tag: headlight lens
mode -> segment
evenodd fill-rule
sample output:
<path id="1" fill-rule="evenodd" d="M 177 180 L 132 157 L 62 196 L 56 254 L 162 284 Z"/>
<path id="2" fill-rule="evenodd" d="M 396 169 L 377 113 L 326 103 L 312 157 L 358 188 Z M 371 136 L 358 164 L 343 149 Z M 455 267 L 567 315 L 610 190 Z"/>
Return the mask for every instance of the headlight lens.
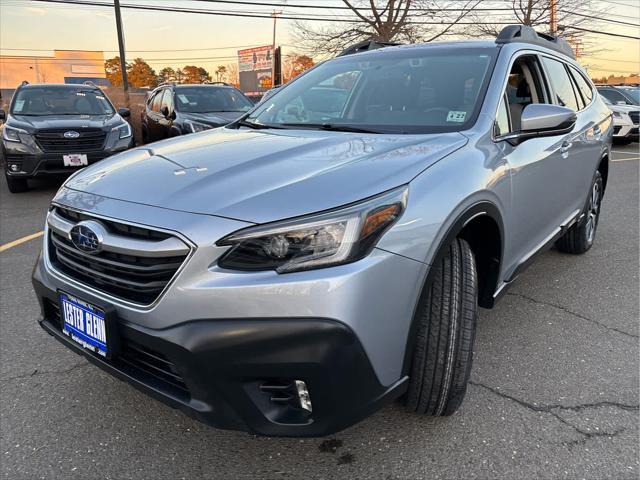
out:
<path id="1" fill-rule="evenodd" d="M 20 135 L 28 135 L 28 132 L 24 130 L 9 126 L 5 124 L 3 128 L 3 139 L 8 141 L 15 142 L 21 142 Z"/>
<path id="2" fill-rule="evenodd" d="M 207 130 L 213 128 L 212 126 L 202 123 L 188 120 L 185 122 L 189 130 L 193 133 L 195 133 Z"/>
<path id="3" fill-rule="evenodd" d="M 221 246 L 233 246 L 217 263 L 223 268 L 247 271 L 275 270 L 279 273 L 285 273 L 320 268 L 353 262 L 366 256 L 373 248 L 384 232 L 397 221 L 405 209 L 408 192 L 408 187 L 404 186 L 352 206 L 315 215 L 243 229 L 217 242 Z"/>
<path id="4" fill-rule="evenodd" d="M 113 128 L 113 131 L 119 131 L 119 138 L 121 139 L 128 138 L 132 136 L 132 130 L 130 125 L 128 122 L 124 122 L 123 124 Z"/>

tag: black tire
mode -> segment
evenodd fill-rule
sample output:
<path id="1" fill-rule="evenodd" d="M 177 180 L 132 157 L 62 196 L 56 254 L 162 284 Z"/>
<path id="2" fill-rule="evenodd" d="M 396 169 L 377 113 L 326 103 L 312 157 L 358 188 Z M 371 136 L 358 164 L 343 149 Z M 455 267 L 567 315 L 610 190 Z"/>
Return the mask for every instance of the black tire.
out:
<path id="1" fill-rule="evenodd" d="M 586 204 L 583 213 L 584 215 L 581 220 L 572 225 L 556 243 L 556 248 L 561 252 L 573 254 L 582 254 L 586 252 L 590 249 L 594 242 L 598 224 L 601 204 L 603 193 L 603 182 L 601 174 L 598 170 L 594 177 Z"/>
<path id="2" fill-rule="evenodd" d="M 22 193 L 28 191 L 29 187 L 28 186 L 27 179 L 23 178 L 13 178 L 9 176 L 5 172 L 6 183 L 7 181 L 8 190 L 12 193 Z"/>
<path id="3" fill-rule="evenodd" d="M 418 322 L 406 402 L 407 409 L 414 412 L 435 416 L 447 416 L 452 414 L 458 409 L 465 395 L 472 364 L 472 358 L 476 324 L 478 287 L 474 255 L 466 241 L 457 238 L 447 249 L 441 260 L 436 264 L 424 288 L 414 321 Z"/>

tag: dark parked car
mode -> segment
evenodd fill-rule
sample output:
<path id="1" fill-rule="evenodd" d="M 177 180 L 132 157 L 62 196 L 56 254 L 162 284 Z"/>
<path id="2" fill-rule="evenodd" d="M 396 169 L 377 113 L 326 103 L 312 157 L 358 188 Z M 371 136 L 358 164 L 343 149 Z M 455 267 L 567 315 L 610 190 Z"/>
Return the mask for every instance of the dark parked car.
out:
<path id="1" fill-rule="evenodd" d="M 186 85 L 166 84 L 159 87 L 150 94 L 141 118 L 143 141 L 147 143 L 184 134 L 194 133 L 226 125 L 235 120 L 255 106 L 241 91 L 230 85 L 221 83 L 210 84 Z"/>
<path id="2" fill-rule="evenodd" d="M 8 115 L 0 109 L 0 120 L 6 121 L 2 126 L 2 139 L 1 156 L 4 171 L 10 193 L 28 191 L 27 179 L 38 176 L 68 174 L 113 154 L 128 149 L 134 145 L 132 129 L 125 119 L 131 112 L 123 108 L 117 111 L 103 92 L 94 84 L 76 85 L 57 84 L 41 85 L 24 82 L 17 89 L 11 101 Z"/>

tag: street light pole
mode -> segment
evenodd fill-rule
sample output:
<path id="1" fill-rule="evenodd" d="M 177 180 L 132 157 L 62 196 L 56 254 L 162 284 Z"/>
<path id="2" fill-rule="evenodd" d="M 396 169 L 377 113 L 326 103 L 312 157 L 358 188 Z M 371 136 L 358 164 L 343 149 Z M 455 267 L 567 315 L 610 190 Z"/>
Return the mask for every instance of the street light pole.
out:
<path id="1" fill-rule="evenodd" d="M 122 23 L 120 4 L 120 0 L 114 0 L 115 15 L 120 57 L 121 74 L 122 76 L 125 106 L 130 109 L 129 85 L 126 64 L 125 52 L 124 37 Z"/>

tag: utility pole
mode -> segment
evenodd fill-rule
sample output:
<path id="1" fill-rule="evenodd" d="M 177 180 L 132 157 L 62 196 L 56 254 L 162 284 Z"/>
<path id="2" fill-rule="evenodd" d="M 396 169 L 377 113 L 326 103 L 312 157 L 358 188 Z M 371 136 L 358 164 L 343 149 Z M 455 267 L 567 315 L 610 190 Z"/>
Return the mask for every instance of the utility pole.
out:
<path id="1" fill-rule="evenodd" d="M 550 32 L 553 36 L 557 34 L 557 5 L 556 0 L 550 0 Z"/>
<path id="2" fill-rule="evenodd" d="M 122 23 L 120 4 L 120 0 L 114 0 L 115 15 L 119 48 L 121 72 L 123 83 L 124 99 L 126 108 L 130 108 L 129 86 L 127 73 L 125 53 L 124 37 Z"/>
<path id="3" fill-rule="evenodd" d="M 273 18 L 273 27 L 272 50 L 272 88 L 276 87 L 276 79 L 275 77 L 276 73 L 276 64 L 275 60 L 276 46 L 276 33 L 277 15 L 282 14 L 282 11 L 275 11 L 274 9 L 271 15 Z"/>

